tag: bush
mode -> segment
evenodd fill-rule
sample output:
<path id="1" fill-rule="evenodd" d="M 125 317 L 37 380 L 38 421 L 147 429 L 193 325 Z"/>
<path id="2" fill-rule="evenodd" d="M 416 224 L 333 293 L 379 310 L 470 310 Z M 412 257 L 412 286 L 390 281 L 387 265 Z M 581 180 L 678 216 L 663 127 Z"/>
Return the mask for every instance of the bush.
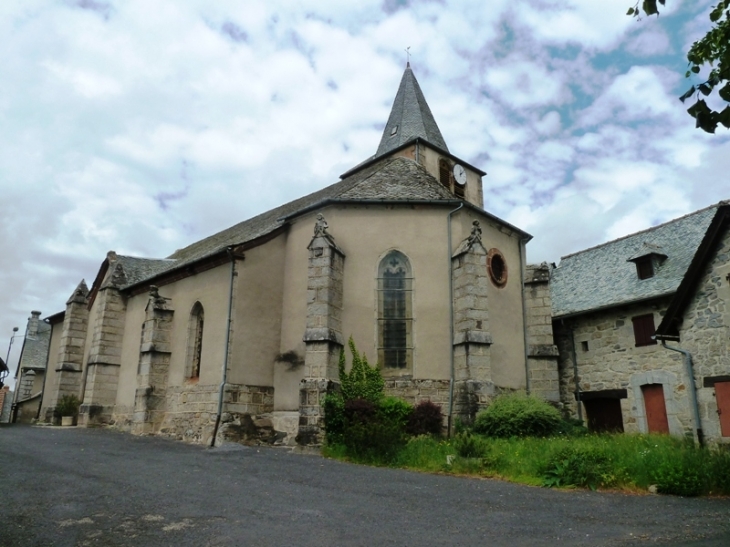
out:
<path id="1" fill-rule="evenodd" d="M 477 436 L 472 435 L 468 433 L 462 433 L 454 436 L 453 439 L 452 444 L 458 456 L 465 458 L 476 458 L 483 457 L 486 453 L 488 449 L 483 439 Z"/>
<path id="2" fill-rule="evenodd" d="M 341 393 L 328 393 L 325 397 L 323 405 L 324 411 L 325 435 L 325 439 L 328 444 L 340 443 L 345 430 L 345 417 L 344 408 L 345 404 Z"/>
<path id="3" fill-rule="evenodd" d="M 414 407 L 401 399 L 394 397 L 385 397 L 378 403 L 378 413 L 380 418 L 385 422 L 392 423 L 405 431 L 410 418 L 414 411 Z"/>
<path id="4" fill-rule="evenodd" d="M 701 495 L 705 491 L 708 478 L 704 463 L 706 452 L 693 447 L 682 450 L 680 456 L 662 460 L 653 473 L 653 479 L 657 486 L 657 492 L 665 494 L 670 494 L 689 497 Z"/>
<path id="5" fill-rule="evenodd" d="M 364 399 L 355 399 L 344 402 L 344 430 L 340 440 L 345 445 L 347 455 L 356 460 L 374 463 L 391 463 L 406 444 L 405 424 L 412 409 L 410 405 L 396 398 L 388 398 L 380 401 L 377 405 L 371 401 Z"/>
<path id="6" fill-rule="evenodd" d="M 341 389 L 340 393 L 328 393 L 323 401 L 325 429 L 325 442 L 332 444 L 342 442 L 347 425 L 346 418 L 345 406 L 348 401 L 359 400 L 364 400 L 378 403 L 383 397 L 384 382 L 377 366 L 370 367 L 365 356 L 361 357 L 356 348 L 353 340 L 351 337 L 348 343 L 352 356 L 352 366 L 349 375 L 345 370 L 346 361 L 344 349 L 341 351 L 338 364 Z"/>
<path id="7" fill-rule="evenodd" d="M 549 487 L 558 486 L 573 486 L 588 487 L 594 490 L 600 486 L 610 486 L 614 481 L 611 462 L 607 454 L 599 449 L 569 446 L 560 450 L 549 459 L 543 471 L 543 486 Z"/>
<path id="8" fill-rule="evenodd" d="M 411 435 L 415 436 L 427 434 L 440 436 L 442 431 L 443 417 L 440 406 L 428 401 L 421 401 L 413 410 L 408 420 L 406 431 Z"/>
<path id="9" fill-rule="evenodd" d="M 77 416 L 81 402 L 76 395 L 63 395 L 59 400 L 54 410 L 54 416 L 58 418 L 66 416 Z"/>
<path id="10" fill-rule="evenodd" d="M 341 352 L 338 364 L 342 395 L 345 401 L 357 399 L 363 399 L 378 402 L 383 396 L 384 386 L 384 382 L 378 366 L 371 367 L 368 363 L 367 359 L 365 355 L 360 356 L 356 348 L 351 336 L 348 343 L 352 356 L 352 365 L 349 375 L 345 369 L 345 358 L 344 347 Z"/>
<path id="11" fill-rule="evenodd" d="M 489 436 L 501 438 L 535 436 L 549 436 L 558 432 L 562 419 L 559 412 L 546 402 L 531 396 L 517 393 L 497 397 L 487 409 L 477 414 L 473 428 L 475 432 Z"/>

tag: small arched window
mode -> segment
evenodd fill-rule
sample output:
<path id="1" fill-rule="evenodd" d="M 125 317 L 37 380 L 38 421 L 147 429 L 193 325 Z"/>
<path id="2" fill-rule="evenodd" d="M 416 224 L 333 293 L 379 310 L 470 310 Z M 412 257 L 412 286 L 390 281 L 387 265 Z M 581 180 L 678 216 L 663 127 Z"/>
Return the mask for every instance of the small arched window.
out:
<path id="1" fill-rule="evenodd" d="M 379 361 L 384 369 L 411 369 L 413 348 L 412 339 L 412 281 L 411 268 L 407 256 L 396 250 L 390 252 L 381 260 L 378 270 L 377 288 L 378 292 L 378 343 Z"/>
<path id="2" fill-rule="evenodd" d="M 191 311 L 188 330 L 188 347 L 186 369 L 186 377 L 191 378 L 199 378 L 201 366 L 202 349 L 202 345 L 204 325 L 204 310 L 200 302 L 196 302 Z"/>

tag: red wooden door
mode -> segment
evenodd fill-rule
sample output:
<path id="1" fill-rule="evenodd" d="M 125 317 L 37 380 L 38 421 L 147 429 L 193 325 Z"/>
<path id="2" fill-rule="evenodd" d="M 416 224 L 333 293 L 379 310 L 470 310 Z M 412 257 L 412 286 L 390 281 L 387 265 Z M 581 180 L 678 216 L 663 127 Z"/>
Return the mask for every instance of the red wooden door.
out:
<path id="1" fill-rule="evenodd" d="M 715 382 L 715 392 L 721 431 L 721 435 L 724 437 L 730 437 L 730 382 Z"/>
<path id="2" fill-rule="evenodd" d="M 644 399 L 648 429 L 649 433 L 669 433 L 669 429 L 662 384 L 648 384 L 641 387 Z"/>

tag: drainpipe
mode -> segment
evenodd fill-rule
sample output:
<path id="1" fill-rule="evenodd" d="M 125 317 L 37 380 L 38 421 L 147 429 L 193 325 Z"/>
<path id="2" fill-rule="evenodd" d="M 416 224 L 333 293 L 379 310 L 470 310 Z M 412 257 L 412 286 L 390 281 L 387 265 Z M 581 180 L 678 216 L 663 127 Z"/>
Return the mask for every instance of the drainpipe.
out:
<path id="1" fill-rule="evenodd" d="M 449 292 L 450 298 L 449 302 L 450 318 L 450 338 L 449 343 L 450 347 L 450 381 L 449 392 L 448 421 L 447 428 L 449 438 L 452 434 L 453 418 L 453 406 L 455 375 L 455 368 L 453 348 L 454 332 L 454 319 L 453 284 L 452 261 L 452 234 L 451 225 L 452 215 L 465 206 L 462 201 L 458 207 L 450 212 L 447 217 L 447 227 L 448 241 L 447 258 L 449 285 Z"/>
<path id="2" fill-rule="evenodd" d="M 226 334 L 224 348 L 224 358 L 222 368 L 222 378 L 219 390 L 216 419 L 212 437 L 210 447 L 215 447 L 215 441 L 221 419 L 224 393 L 225 385 L 227 381 L 227 374 L 229 353 L 230 335 L 232 316 L 233 290 L 234 286 L 234 280 L 236 276 L 235 265 L 235 258 L 232 251 L 232 247 L 228 247 L 227 252 L 231 263 L 229 291 Z"/>
<path id="3" fill-rule="evenodd" d="M 520 238 L 520 273 L 521 277 L 522 299 L 521 297 L 523 320 L 523 332 L 524 354 L 524 364 L 526 376 L 526 393 L 530 395 L 529 359 L 528 331 L 525 295 L 525 270 L 524 257 L 523 253 L 525 253 L 525 238 Z"/>
<path id="4" fill-rule="evenodd" d="M 682 354 L 684 358 L 684 362 L 689 381 L 691 396 L 691 401 L 693 413 L 693 419 L 695 426 L 698 442 L 701 448 L 704 446 L 704 434 L 701 426 L 694 374 L 691 354 L 689 351 L 676 347 L 667 346 L 666 341 L 662 338 L 661 343 L 665 349 L 677 352 Z"/>
<path id="5" fill-rule="evenodd" d="M 46 359 L 46 369 L 44 375 L 41 392 L 39 405 L 38 410 L 36 416 L 36 422 L 40 417 L 45 391 L 46 382 L 49 372 L 49 360 L 50 352 L 53 336 L 53 327 L 51 324 L 51 330 L 49 335 L 49 339 L 47 352 Z M 46 324 L 50 324 L 47 318 L 43 320 Z"/>

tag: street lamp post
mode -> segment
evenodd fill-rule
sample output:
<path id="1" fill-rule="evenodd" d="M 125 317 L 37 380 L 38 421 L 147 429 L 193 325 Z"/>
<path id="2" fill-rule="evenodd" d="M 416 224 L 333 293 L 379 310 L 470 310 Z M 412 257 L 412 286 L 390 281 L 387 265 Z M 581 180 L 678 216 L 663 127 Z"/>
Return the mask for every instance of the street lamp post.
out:
<path id="1" fill-rule="evenodd" d="M 3 368 L 0 368 L 0 387 L 4 386 L 4 381 L 9 373 L 9 357 L 11 350 L 12 345 L 17 332 L 19 330 L 18 327 L 13 327 L 13 334 L 10 339 L 7 353 L 5 363 Z"/>
<path id="2" fill-rule="evenodd" d="M 17 326 L 12 328 L 13 334 L 10 339 L 5 361 L 7 366 L 9 367 L 9 357 L 14 339 L 16 336 L 19 329 Z"/>

